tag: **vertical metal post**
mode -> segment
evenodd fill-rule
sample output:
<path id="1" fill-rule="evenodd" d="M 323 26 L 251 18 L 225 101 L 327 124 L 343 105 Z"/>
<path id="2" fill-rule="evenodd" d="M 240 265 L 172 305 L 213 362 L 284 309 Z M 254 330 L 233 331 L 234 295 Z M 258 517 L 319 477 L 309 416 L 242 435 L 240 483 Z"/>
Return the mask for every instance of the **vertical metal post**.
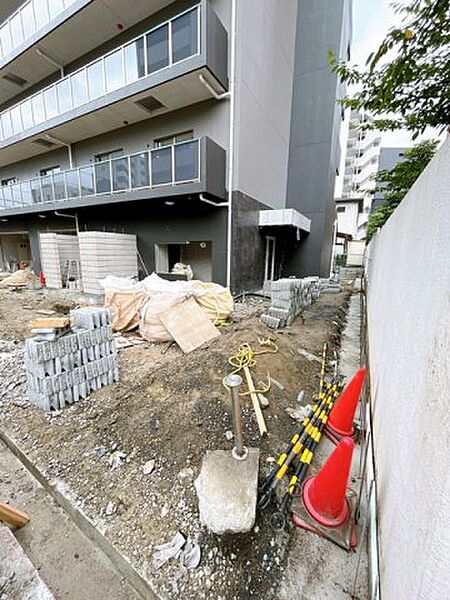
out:
<path id="1" fill-rule="evenodd" d="M 230 391 L 234 434 L 235 442 L 235 446 L 232 451 L 232 456 L 238 460 L 242 460 L 246 458 L 248 451 L 244 446 L 243 442 L 240 403 L 239 389 L 242 383 L 242 378 L 236 374 L 231 374 L 224 380 Z"/>

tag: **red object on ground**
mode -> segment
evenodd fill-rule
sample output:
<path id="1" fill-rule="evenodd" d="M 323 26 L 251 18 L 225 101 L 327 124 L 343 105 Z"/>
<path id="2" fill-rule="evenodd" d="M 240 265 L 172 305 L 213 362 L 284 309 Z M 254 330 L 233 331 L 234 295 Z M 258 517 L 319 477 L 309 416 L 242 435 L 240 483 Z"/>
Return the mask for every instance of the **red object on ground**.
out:
<path id="1" fill-rule="evenodd" d="M 303 502 L 308 512 L 317 522 L 326 527 L 333 528 L 338 527 L 346 523 L 350 515 L 350 509 L 346 494 L 354 446 L 354 441 L 349 437 L 344 437 L 327 460 L 317 475 L 307 480 L 303 488 Z"/>
<path id="2" fill-rule="evenodd" d="M 41 286 L 45 285 L 46 284 L 46 280 L 43 271 L 40 271 L 39 280 Z"/>
<path id="3" fill-rule="evenodd" d="M 354 430 L 353 422 L 363 383 L 366 371 L 365 368 L 360 368 L 345 388 L 333 407 L 330 413 L 327 425 L 334 432 L 341 436 L 354 436 Z"/>

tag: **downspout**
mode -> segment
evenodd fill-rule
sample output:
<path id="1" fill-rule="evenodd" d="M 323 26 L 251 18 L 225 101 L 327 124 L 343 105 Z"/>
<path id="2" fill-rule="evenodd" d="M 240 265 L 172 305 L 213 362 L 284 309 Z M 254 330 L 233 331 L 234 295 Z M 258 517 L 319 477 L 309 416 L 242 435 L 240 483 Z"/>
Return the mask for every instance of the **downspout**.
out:
<path id="1" fill-rule="evenodd" d="M 228 213 L 227 236 L 227 287 L 231 288 L 232 232 L 232 204 L 234 160 L 234 112 L 235 104 L 236 50 L 236 0 L 232 0 L 231 17 L 231 41 L 230 64 L 230 113 L 229 136 L 228 177 Z"/>
<path id="2" fill-rule="evenodd" d="M 72 144 L 63 141 L 49 134 L 45 134 L 46 139 L 47 139 L 51 142 L 67 147 L 68 151 L 68 154 L 70 169 L 73 169 L 73 161 Z"/>
<path id="3" fill-rule="evenodd" d="M 213 206 L 216 207 L 228 207 L 229 205 L 228 200 L 227 202 L 217 203 L 212 201 L 208 199 L 201 193 L 199 195 L 199 199 L 203 202 Z"/>
<path id="4" fill-rule="evenodd" d="M 60 70 L 60 73 L 61 79 L 64 78 L 64 67 L 59 63 L 40 49 L 41 48 L 36 48 L 36 53 L 42 58 Z"/>
<path id="5" fill-rule="evenodd" d="M 69 218 L 71 218 L 75 220 L 75 224 L 77 235 L 78 237 L 80 230 L 79 231 L 79 226 L 78 215 L 76 214 L 73 215 L 61 213 L 56 210 L 55 209 L 54 214 L 57 216 Z"/>

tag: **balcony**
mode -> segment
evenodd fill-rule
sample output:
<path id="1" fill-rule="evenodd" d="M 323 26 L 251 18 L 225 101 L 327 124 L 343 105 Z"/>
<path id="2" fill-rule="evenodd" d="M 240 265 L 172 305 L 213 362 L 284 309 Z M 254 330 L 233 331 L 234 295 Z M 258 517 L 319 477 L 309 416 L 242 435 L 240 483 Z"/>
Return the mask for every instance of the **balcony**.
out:
<path id="1" fill-rule="evenodd" d="M 122 29 L 128 29 L 170 4 L 172 0 L 146 0 L 146 2 L 131 2 L 127 0 L 105 0 L 101 2 L 89 0 L 26 0 L 15 12 L 11 12 L 12 0 L 1 0 L 0 5 L 0 104 L 7 102 L 20 93 L 55 73 L 57 68 L 55 64 L 45 59 L 41 52 L 60 65 L 65 66 L 117 36 Z"/>
<path id="2" fill-rule="evenodd" d="M 188 194 L 205 193 L 220 201 L 225 197 L 225 151 L 207 137 L 191 140 L 94 163 L 46 176 L 39 177 L 12 185 L 0 187 L 0 212 L 1 216 L 92 205 Z"/>
<path id="3" fill-rule="evenodd" d="M 158 25 L 145 33 L 56 82 L 0 114 L 0 166 L 50 150 L 47 137 L 42 142 L 42 134 L 47 134 L 71 143 L 172 110 L 209 98 L 211 94 L 198 78 L 201 73 L 219 93 L 227 89 L 227 39 L 225 30 L 205 0 L 198 5 Z"/>

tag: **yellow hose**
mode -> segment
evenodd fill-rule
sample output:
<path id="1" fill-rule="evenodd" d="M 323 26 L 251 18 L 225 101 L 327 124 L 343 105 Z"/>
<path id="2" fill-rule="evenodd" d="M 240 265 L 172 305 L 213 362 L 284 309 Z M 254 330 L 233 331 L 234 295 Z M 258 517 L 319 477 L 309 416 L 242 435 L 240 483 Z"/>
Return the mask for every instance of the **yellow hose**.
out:
<path id="1" fill-rule="evenodd" d="M 268 339 L 267 340 L 259 339 L 259 343 L 264 349 L 255 352 L 247 341 L 239 346 L 237 353 L 229 357 L 228 361 L 235 369 L 229 374 L 235 374 L 242 370 L 246 366 L 250 368 L 257 364 L 255 357 L 264 354 L 278 352 L 278 347 L 272 340 Z M 270 375 L 268 371 L 267 376 L 268 383 L 264 388 L 255 390 L 256 393 L 267 393 L 271 386 Z M 229 387 L 225 384 L 225 377 L 222 381 L 223 386 L 229 391 Z M 241 396 L 245 396 L 251 393 L 248 391 L 240 394 Z"/>

